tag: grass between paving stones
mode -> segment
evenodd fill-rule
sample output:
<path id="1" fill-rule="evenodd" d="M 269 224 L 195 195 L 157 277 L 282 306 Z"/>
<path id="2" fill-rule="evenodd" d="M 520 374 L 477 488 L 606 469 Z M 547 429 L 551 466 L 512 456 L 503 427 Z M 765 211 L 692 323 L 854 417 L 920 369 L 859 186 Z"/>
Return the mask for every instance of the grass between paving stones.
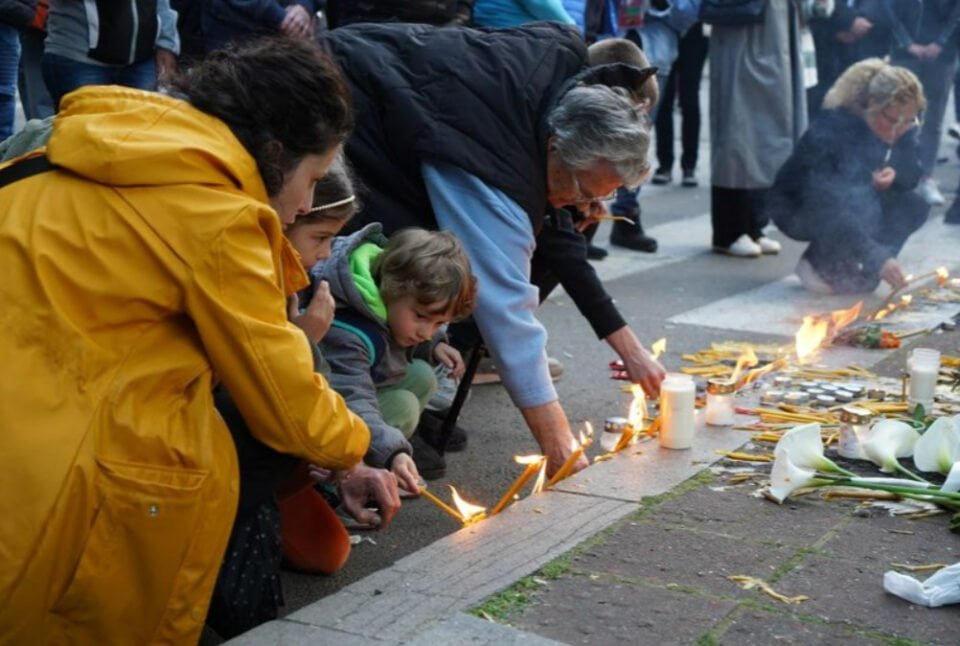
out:
<path id="1" fill-rule="evenodd" d="M 611 527 L 606 528 L 576 546 L 568 552 L 547 563 L 535 573 L 521 579 L 506 589 L 488 598 L 482 603 L 467 611 L 470 614 L 500 623 L 508 623 L 510 619 L 521 613 L 534 599 L 537 592 L 543 589 L 545 582 L 556 580 L 566 575 L 584 575 L 588 573 L 576 569 L 572 564 L 573 560 L 585 551 L 605 543 L 608 536 L 623 522 L 633 522 L 640 519 L 662 504 L 713 482 L 714 476 L 709 470 L 705 470 L 663 494 L 644 498 L 639 505 L 639 509 Z"/>
<path id="2" fill-rule="evenodd" d="M 713 646 L 720 643 L 721 638 L 735 621 L 742 610 L 747 609 L 787 618 L 800 622 L 822 626 L 838 628 L 849 633 L 843 637 L 862 637 L 868 639 L 880 641 L 890 646 L 928 646 L 925 642 L 918 641 L 869 628 L 858 626 L 845 621 L 833 621 L 821 616 L 802 613 L 785 606 L 769 604 L 757 599 L 741 599 L 738 605 L 734 608 L 709 631 L 698 637 L 694 643 L 698 646 Z"/>

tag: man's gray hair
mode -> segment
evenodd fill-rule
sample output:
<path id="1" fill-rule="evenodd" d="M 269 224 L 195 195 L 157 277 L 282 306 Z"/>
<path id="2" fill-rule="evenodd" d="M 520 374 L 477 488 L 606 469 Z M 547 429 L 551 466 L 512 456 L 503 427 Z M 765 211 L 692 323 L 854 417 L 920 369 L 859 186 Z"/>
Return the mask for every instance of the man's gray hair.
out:
<path id="1" fill-rule="evenodd" d="M 631 101 L 626 90 L 602 85 L 576 86 L 563 95 L 548 117 L 548 123 L 556 139 L 555 148 L 564 164 L 573 169 L 585 169 L 600 159 L 612 163 L 624 184 L 631 187 L 638 185 L 650 171 L 647 159 L 650 140 L 650 125 L 645 113 L 637 109 Z"/>

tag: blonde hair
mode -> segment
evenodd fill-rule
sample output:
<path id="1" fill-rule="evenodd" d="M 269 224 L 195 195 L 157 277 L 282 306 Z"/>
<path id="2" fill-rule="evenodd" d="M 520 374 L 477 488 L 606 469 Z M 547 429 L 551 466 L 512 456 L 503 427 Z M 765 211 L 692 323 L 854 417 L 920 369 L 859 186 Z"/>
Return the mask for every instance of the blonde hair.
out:
<path id="1" fill-rule="evenodd" d="M 851 113 L 865 118 L 870 114 L 878 113 L 892 105 L 915 105 L 919 111 L 925 109 L 926 101 L 921 83 L 915 74 L 906 68 L 891 65 L 878 58 L 870 58 L 851 65 L 836 81 L 824 98 L 823 109 L 841 108 Z"/>
<path id="2" fill-rule="evenodd" d="M 429 231 L 417 228 L 407 228 L 394 233 L 389 239 L 382 253 L 374 261 L 371 269 L 385 303 L 390 303 L 406 296 L 412 297 L 421 305 L 444 304 L 444 310 L 454 321 L 468 316 L 475 306 L 476 280 L 471 271 L 469 259 L 459 240 L 452 233 L 440 231 Z"/>
<path id="3" fill-rule="evenodd" d="M 588 47 L 588 66 L 593 67 L 609 64 L 618 63 L 627 64 L 642 69 L 650 67 L 649 61 L 641 49 L 633 42 L 624 38 L 611 38 L 598 41 Z M 659 99 L 658 78 L 654 75 L 649 78 L 638 88 L 629 88 L 631 97 L 642 109 L 648 112 L 654 107 Z"/>

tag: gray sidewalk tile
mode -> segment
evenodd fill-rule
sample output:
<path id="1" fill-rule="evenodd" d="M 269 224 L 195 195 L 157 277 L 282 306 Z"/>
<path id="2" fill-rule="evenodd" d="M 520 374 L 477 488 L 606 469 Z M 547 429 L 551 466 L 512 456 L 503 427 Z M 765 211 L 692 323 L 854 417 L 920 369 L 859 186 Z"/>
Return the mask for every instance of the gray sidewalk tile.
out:
<path id="1" fill-rule="evenodd" d="M 289 620 L 283 619 L 263 624 L 233 639 L 228 643 L 240 646 L 317 646 L 329 644 L 335 644 L 339 646 L 392 646 L 395 642 L 376 640 L 366 636 L 359 636 Z"/>
<path id="2" fill-rule="evenodd" d="M 579 576 L 572 576 L 550 582 L 546 589 L 537 595 L 537 602 L 511 622 L 514 626 L 571 644 L 612 645 L 629 644 L 690 644 L 733 610 L 737 602 L 660 588 L 597 580 Z"/>
<path id="3" fill-rule="evenodd" d="M 404 642 L 405 646 L 437 646 L 441 644 L 456 644 L 460 646 L 558 646 L 563 643 L 548 639 L 532 633 L 524 632 L 463 613 L 458 613 L 452 617 L 436 624 L 410 641 Z"/>
<path id="4" fill-rule="evenodd" d="M 915 605 L 886 593 L 882 586 L 883 573 L 890 568 L 886 563 L 873 562 L 859 557 L 843 559 L 811 555 L 780 579 L 775 586 L 778 592 L 789 595 L 807 595 L 811 599 L 795 607 L 795 612 L 827 618 L 835 622 L 848 622 L 854 626 L 872 629 L 909 639 L 935 644 L 955 646 L 960 640 L 960 607 L 955 605 L 932 609 Z M 956 537 L 942 528 L 944 541 L 957 541 Z M 918 576 L 921 580 L 929 575 L 921 572 Z M 930 554 L 930 560 L 937 560 L 937 554 Z"/>
<path id="5" fill-rule="evenodd" d="M 704 535 L 691 530 L 646 522 L 627 522 L 619 525 L 612 533 L 605 535 L 603 544 L 586 549 L 574 558 L 572 565 L 578 571 L 607 574 L 622 577 L 643 579 L 652 584 L 661 585 L 678 584 L 719 596 L 736 597 L 745 594 L 738 585 L 726 578 L 733 575 L 746 575 L 768 579 L 778 567 L 795 555 L 793 549 L 750 542 L 737 538 Z"/>
<path id="6" fill-rule="evenodd" d="M 723 634 L 718 637 L 718 643 L 722 646 L 767 646 L 774 644 L 786 646 L 795 645 L 840 646 L 879 646 L 889 644 L 886 640 L 879 637 L 864 634 L 851 627 L 814 621 L 804 621 L 786 614 L 777 614 L 742 608 L 737 610 L 732 622 Z"/>

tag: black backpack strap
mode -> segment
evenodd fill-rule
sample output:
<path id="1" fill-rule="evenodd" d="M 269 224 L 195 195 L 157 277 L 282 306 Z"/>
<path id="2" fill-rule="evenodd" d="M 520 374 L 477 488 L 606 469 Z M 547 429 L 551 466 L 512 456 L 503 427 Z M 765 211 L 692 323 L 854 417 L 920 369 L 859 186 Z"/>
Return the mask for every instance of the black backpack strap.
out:
<path id="1" fill-rule="evenodd" d="M 0 188 L 25 178 L 44 172 L 57 169 L 56 165 L 52 164 L 46 155 L 42 155 L 25 159 L 14 163 L 0 170 Z"/>

